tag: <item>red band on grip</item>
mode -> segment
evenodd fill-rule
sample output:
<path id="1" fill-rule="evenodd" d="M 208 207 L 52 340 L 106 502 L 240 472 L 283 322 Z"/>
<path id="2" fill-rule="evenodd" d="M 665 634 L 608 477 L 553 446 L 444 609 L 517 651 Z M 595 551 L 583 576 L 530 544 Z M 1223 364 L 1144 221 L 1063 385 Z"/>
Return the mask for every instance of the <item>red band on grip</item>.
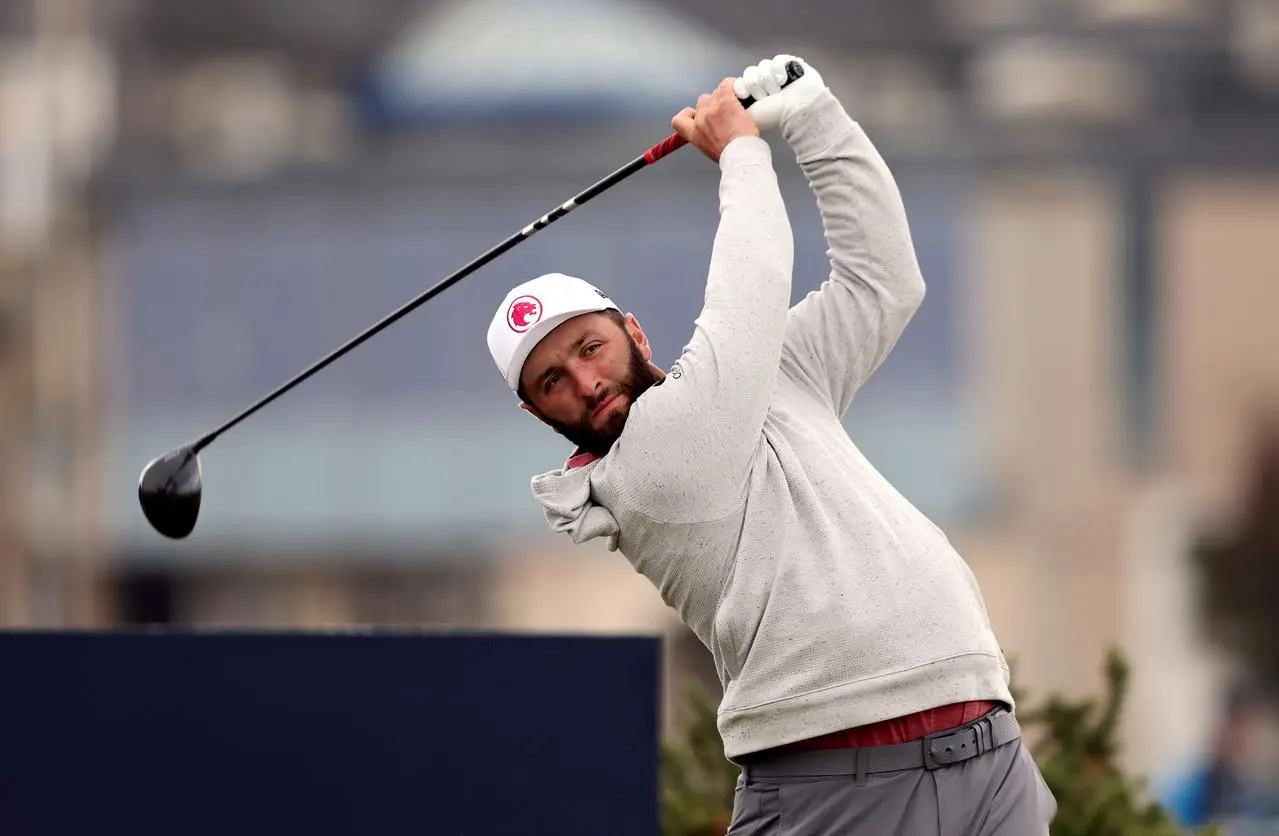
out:
<path id="1" fill-rule="evenodd" d="M 657 144 L 644 153 L 644 158 L 648 164 L 654 163 L 674 151 L 687 144 L 687 140 L 678 134 L 674 134 Z"/>

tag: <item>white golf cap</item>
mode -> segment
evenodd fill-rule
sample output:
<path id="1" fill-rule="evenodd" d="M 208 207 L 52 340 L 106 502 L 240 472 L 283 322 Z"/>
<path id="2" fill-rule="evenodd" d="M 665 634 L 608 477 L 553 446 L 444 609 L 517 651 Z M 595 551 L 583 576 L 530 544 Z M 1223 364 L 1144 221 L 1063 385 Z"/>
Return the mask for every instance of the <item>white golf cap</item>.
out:
<path id="1" fill-rule="evenodd" d="M 559 273 L 551 273 L 540 276 L 515 287 L 506 296 L 489 326 L 487 337 L 489 350 L 508 387 L 513 391 L 518 391 L 523 365 L 535 346 L 556 327 L 565 321 L 579 315 L 610 309 L 621 310 L 603 292 L 584 280 Z"/>

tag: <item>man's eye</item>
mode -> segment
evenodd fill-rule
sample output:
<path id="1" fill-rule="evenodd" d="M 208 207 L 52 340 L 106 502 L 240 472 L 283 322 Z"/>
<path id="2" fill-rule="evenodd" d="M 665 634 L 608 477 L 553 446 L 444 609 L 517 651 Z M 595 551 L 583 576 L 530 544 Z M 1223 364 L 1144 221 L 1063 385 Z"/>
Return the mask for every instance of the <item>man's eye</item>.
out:
<path id="1" fill-rule="evenodd" d="M 600 343 L 594 343 L 589 345 L 585 348 L 583 352 L 586 356 L 594 353 L 600 347 Z"/>
<path id="2" fill-rule="evenodd" d="M 552 374 L 546 378 L 544 385 L 544 392 L 549 392 L 560 379 L 558 374 Z"/>

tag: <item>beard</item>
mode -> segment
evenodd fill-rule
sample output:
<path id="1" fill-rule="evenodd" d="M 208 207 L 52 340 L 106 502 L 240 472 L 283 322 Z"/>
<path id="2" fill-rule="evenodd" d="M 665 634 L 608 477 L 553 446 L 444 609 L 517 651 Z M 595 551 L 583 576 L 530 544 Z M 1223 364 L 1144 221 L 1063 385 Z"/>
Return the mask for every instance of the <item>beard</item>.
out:
<path id="1" fill-rule="evenodd" d="M 604 456 L 621 435 L 631 407 L 639 397 L 662 378 L 661 373 L 644 359 L 637 344 L 627 335 L 629 346 L 629 365 L 626 378 L 597 397 L 591 399 L 586 405 L 585 416 L 580 422 L 569 423 L 545 419 L 553 428 L 583 452 Z M 590 416 L 600 404 L 614 395 L 623 395 L 627 402 L 610 413 L 601 427 L 597 428 L 590 424 Z"/>

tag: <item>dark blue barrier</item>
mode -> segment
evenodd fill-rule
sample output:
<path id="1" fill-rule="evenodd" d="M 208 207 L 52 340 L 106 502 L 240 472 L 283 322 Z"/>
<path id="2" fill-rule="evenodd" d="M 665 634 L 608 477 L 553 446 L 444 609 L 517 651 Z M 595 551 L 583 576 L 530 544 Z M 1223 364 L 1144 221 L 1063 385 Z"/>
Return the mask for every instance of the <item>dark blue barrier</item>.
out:
<path id="1" fill-rule="evenodd" d="M 215 836 L 269 834 L 368 836 L 515 836 L 654 836 L 658 835 L 659 641 L 645 638 L 389 633 L 296 634 L 96 632 L 52 633 L 0 632 L 0 833 L 4 836 Z"/>

